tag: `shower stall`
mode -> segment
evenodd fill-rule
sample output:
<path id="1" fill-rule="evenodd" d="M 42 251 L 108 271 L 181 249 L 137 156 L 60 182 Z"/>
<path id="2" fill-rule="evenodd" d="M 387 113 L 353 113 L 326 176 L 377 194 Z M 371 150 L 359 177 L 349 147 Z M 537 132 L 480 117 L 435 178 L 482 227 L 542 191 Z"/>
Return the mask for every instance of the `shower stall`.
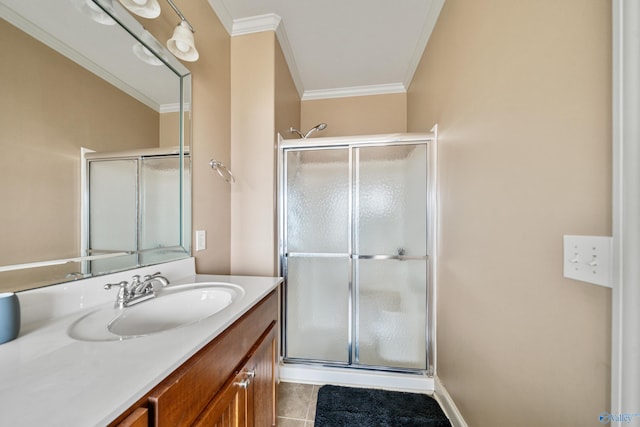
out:
<path id="1" fill-rule="evenodd" d="M 110 258 L 87 261 L 83 267 L 83 273 L 118 271 L 134 265 L 148 265 L 175 259 L 184 256 L 185 248 L 190 248 L 190 219 L 185 214 L 185 206 L 190 206 L 190 168 L 191 160 L 188 148 L 182 153 L 176 148 L 152 148 L 110 153 L 84 153 L 86 165 L 84 175 L 85 184 L 82 205 L 83 228 L 82 252 L 88 256 L 98 254 L 123 253 L 127 255 Z"/>
<path id="2" fill-rule="evenodd" d="M 432 374 L 434 365 L 433 290 L 433 275 L 435 240 L 435 166 L 436 142 L 433 134 L 397 134 L 376 136 L 279 140 L 279 179 L 278 188 L 280 265 L 285 281 L 283 296 L 282 350 L 284 362 L 385 371 Z"/>

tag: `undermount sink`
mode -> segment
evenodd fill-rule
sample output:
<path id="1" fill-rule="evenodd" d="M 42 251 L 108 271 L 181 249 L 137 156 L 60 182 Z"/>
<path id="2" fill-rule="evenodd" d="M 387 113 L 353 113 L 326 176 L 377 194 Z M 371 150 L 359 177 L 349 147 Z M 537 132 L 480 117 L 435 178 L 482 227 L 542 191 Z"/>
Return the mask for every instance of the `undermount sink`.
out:
<path id="1" fill-rule="evenodd" d="M 161 289 L 154 298 L 123 309 L 105 307 L 92 311 L 74 322 L 69 329 L 69 334 L 72 338 L 85 341 L 106 341 L 121 340 L 149 335 L 196 323 L 221 311 L 243 296 L 244 292 L 242 288 L 234 284 L 215 282 L 206 282 L 183 285 L 174 285 Z"/>

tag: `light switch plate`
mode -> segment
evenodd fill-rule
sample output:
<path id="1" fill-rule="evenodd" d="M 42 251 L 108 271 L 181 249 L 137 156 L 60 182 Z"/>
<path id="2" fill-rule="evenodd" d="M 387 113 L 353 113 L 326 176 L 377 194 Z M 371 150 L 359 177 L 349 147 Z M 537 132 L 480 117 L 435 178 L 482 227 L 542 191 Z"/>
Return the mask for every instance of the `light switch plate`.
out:
<path id="1" fill-rule="evenodd" d="M 196 251 L 206 250 L 206 230 L 197 230 L 196 233 Z"/>
<path id="2" fill-rule="evenodd" d="M 582 281 L 606 287 L 612 287 L 612 238 L 607 236 L 586 236 L 564 235 L 564 277 Z"/>

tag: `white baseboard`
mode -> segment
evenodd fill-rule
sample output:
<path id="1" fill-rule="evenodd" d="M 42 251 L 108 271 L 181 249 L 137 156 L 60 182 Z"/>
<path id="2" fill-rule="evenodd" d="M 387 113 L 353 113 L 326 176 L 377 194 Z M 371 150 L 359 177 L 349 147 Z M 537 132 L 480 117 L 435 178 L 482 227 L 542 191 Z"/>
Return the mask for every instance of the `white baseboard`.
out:
<path id="1" fill-rule="evenodd" d="M 279 381 L 312 384 L 329 384 L 362 387 L 381 388 L 395 390 L 418 392 L 430 394 L 434 394 L 434 379 L 425 375 L 394 373 L 357 369 L 324 367 L 311 365 L 281 363 L 279 367 Z"/>
<path id="2" fill-rule="evenodd" d="M 468 427 L 468 426 L 446 389 L 438 377 L 436 375 L 434 378 L 435 391 L 434 396 L 451 422 L 453 427 Z"/>

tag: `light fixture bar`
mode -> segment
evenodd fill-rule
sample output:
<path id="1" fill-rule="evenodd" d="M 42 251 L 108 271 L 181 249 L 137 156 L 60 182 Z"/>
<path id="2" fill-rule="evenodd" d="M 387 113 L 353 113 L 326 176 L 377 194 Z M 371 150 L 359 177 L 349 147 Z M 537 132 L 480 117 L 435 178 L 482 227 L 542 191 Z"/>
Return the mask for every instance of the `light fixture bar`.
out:
<path id="1" fill-rule="evenodd" d="M 195 33 L 195 29 L 193 27 L 190 23 L 182 13 L 172 0 L 167 0 L 167 1 L 172 8 L 180 18 L 183 21 L 188 25 L 192 33 Z"/>

